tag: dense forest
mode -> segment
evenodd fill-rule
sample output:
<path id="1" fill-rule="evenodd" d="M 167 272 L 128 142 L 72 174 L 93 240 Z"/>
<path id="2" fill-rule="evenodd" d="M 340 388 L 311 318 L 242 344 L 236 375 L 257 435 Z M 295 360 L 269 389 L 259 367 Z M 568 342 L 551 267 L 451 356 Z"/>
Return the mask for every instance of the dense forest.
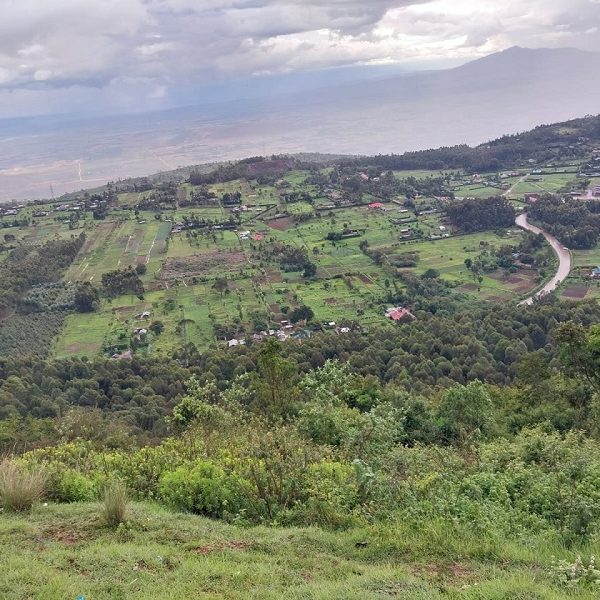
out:
<path id="1" fill-rule="evenodd" d="M 515 217 L 515 209 L 505 197 L 492 197 L 491 198 L 475 200 L 466 200 L 448 205 L 446 213 L 451 222 L 465 232 L 471 232 L 510 227 L 514 223 Z"/>
<path id="2" fill-rule="evenodd" d="M 569 247 L 575 249 L 588 249 L 593 248 L 597 245 L 600 234 L 600 201 L 594 201 L 582 202 L 577 199 L 566 199 L 551 195 L 544 195 L 528 209 L 531 217 L 539 222 L 549 231 Z"/>

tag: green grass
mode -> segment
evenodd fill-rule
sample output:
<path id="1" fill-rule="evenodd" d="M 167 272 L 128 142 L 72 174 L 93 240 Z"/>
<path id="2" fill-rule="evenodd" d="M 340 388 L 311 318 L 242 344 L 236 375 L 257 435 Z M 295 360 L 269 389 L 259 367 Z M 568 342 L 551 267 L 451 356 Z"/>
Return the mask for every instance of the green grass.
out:
<path id="1" fill-rule="evenodd" d="M 521 540 L 498 539 L 488 532 L 481 534 L 434 524 L 416 530 L 397 522 L 339 532 L 328 532 L 313 528 L 243 528 L 189 515 L 171 513 L 149 504 L 132 504 L 128 523 L 115 531 L 103 525 L 100 504 L 81 504 L 41 506 L 27 516 L 3 515 L 0 521 L 0 550 L 4 559 L 0 577 L 0 596 L 5 600 L 64 600 L 84 596 L 86 600 L 225 599 L 297 600 L 312 599 L 380 600 L 385 597 L 415 600 L 456 599 L 597 599 L 594 590 L 561 588 L 551 573 L 552 555 L 574 561 L 576 550 L 567 551 L 551 539 L 531 537 Z M 598 553 L 599 547 L 581 549 L 585 555 Z"/>
<path id="2" fill-rule="evenodd" d="M 553 173 L 547 174 L 546 173 L 539 175 L 533 175 L 533 177 L 542 177 L 542 181 L 524 181 L 516 185 L 513 189 L 511 195 L 522 195 L 526 193 L 547 192 L 551 193 L 556 192 L 569 184 L 575 179 L 575 175 L 572 173 Z"/>

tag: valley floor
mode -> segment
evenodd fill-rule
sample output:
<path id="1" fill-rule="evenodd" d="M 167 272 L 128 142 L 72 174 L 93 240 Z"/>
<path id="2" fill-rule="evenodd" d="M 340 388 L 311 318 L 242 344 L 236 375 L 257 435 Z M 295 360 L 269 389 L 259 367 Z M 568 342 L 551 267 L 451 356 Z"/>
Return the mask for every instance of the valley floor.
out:
<path id="1" fill-rule="evenodd" d="M 19 516 L 3 515 L 0 519 L 0 597 L 6 600 L 62 600 L 83 597 L 87 600 L 223 599 L 374 599 L 389 598 L 432 599 L 441 598 L 516 599 L 598 598 L 593 589 L 560 587 L 552 569 L 553 555 L 573 561 L 578 553 L 562 548 L 548 539 L 500 540 L 485 534 L 451 530 L 433 523 L 426 530 L 416 531 L 397 523 L 341 532 L 327 532 L 316 529 L 251 528 L 229 525 L 190 515 L 171 513 L 148 504 L 132 505 L 128 524 L 113 532 L 101 524 L 98 504 L 42 505 L 29 515 Z M 594 554 L 599 548 L 586 548 L 582 555 Z"/>

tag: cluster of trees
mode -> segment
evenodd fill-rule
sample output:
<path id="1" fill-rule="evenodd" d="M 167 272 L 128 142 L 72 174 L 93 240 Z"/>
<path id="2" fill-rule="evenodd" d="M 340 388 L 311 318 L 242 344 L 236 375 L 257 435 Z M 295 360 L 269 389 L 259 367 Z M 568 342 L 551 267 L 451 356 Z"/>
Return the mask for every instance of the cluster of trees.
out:
<path id="1" fill-rule="evenodd" d="M 268 176 L 275 179 L 296 168 L 301 168 L 301 163 L 297 160 L 293 158 L 282 156 L 274 156 L 270 157 L 253 157 L 234 163 L 219 166 L 214 170 L 207 173 L 203 173 L 199 171 L 191 171 L 188 181 L 193 185 L 207 185 L 232 181 L 239 179 L 243 179 L 250 180 Z"/>
<path id="2" fill-rule="evenodd" d="M 45 355 L 54 336 L 58 333 L 66 315 L 74 306 L 74 286 L 58 282 L 85 241 L 85 235 L 81 235 L 67 240 L 53 240 L 40 246 L 20 247 L 10 252 L 9 256 L 0 264 L 0 332 L 0 355 L 8 354 L 16 356 Z"/>
<path id="3" fill-rule="evenodd" d="M 101 280 L 102 291 L 107 297 L 112 298 L 126 294 L 132 294 L 137 296 L 142 300 L 144 293 L 144 287 L 137 271 L 130 267 L 126 269 L 120 269 L 104 273 Z"/>
<path id="4" fill-rule="evenodd" d="M 515 210 L 508 200 L 504 197 L 492 197 L 485 199 L 468 199 L 458 202 L 450 204 L 447 208 L 447 216 L 457 228 L 469 233 L 487 230 L 505 228 L 512 226 L 515 220 Z"/>
<path id="5" fill-rule="evenodd" d="M 573 249 L 589 249 L 596 246 L 600 237 L 600 201 L 583 202 L 568 198 L 564 199 L 554 195 L 546 194 L 528 208 L 529 217 L 540 222 L 547 230 L 558 238 L 564 244 Z"/>
<path id="6" fill-rule="evenodd" d="M 11 251 L 5 260 L 0 263 L 0 280 L 2 284 L 0 288 L 0 315 L 5 311 L 14 307 L 20 298 L 34 286 L 56 282 L 60 279 L 65 270 L 72 262 L 86 240 L 83 233 L 78 236 L 67 240 L 51 240 L 40 246 L 21 246 Z"/>
<path id="7" fill-rule="evenodd" d="M 316 266 L 309 258 L 307 249 L 304 247 L 290 245 L 283 242 L 274 241 L 259 246 L 258 255 L 261 259 L 265 258 L 278 263 L 283 271 L 289 272 L 298 271 L 303 271 L 305 277 L 311 277 L 315 275 L 316 271 Z"/>
<path id="8" fill-rule="evenodd" d="M 209 190 L 207 186 L 202 186 L 191 191 L 189 195 L 184 197 L 179 200 L 179 207 L 204 206 L 214 206 L 217 202 L 217 195 L 213 192 Z"/>
<path id="9" fill-rule="evenodd" d="M 101 392 L 83 397 L 93 408 L 64 411 L 54 447 L 37 448 L 22 456 L 21 463 L 46 469 L 50 498 L 59 501 L 89 500 L 97 497 L 107 479 L 119 477 L 137 498 L 157 500 L 175 509 L 246 523 L 310 524 L 334 529 L 394 519 L 420 527 L 432 522 L 462 525 L 504 537 L 548 532 L 566 544 L 588 540 L 600 532 L 600 430 L 594 416 L 600 383 L 600 330 L 566 322 L 556 328 L 554 336 L 562 350 L 554 365 L 539 350 L 522 359 L 512 387 L 501 387 L 477 380 L 432 391 L 429 395 L 408 391 L 332 359 L 303 373 L 275 340 L 264 342 L 255 354 L 255 370 L 222 380 L 201 369 L 183 385 L 164 364 L 104 364 L 100 389 L 112 389 L 122 399 L 119 407 L 104 404 Z M 122 408 L 127 395 L 121 386 L 137 376 L 148 387 L 127 402 L 163 442 L 131 451 L 131 437 L 115 423 L 103 420 L 107 411 Z M 51 367 L 41 362 L 35 376 L 41 386 L 94 375 L 94 367 L 78 360 Z M 45 439 L 55 426 L 51 420 L 21 421 L 15 414 L 1 423 L 0 442 L 15 434 L 18 443 L 27 429 Z M 165 393 L 171 384 L 177 391 L 164 407 L 157 403 L 151 386 L 161 386 Z M 8 375 L 12 392 L 29 401 L 13 375 Z M 64 398 L 59 388 L 54 397 Z"/>
<path id="10" fill-rule="evenodd" d="M 177 206 L 177 199 L 178 187 L 175 182 L 164 182 L 153 187 L 151 191 L 139 200 L 136 206 L 136 210 L 147 210 L 158 211 L 175 209 Z"/>
<path id="11" fill-rule="evenodd" d="M 555 341 L 559 324 L 570 322 L 586 327 L 600 320 L 600 309 L 594 302 L 576 305 L 541 304 L 525 310 L 514 307 L 484 307 L 460 314 L 429 314 L 416 310 L 417 320 L 399 327 L 374 329 L 365 334 L 316 334 L 300 343 L 285 343 L 277 355 L 289 365 L 289 371 L 281 385 L 270 381 L 267 388 L 283 386 L 282 399 L 305 374 L 331 360 L 348 363 L 353 374 L 364 382 L 361 402 L 371 402 L 367 397 L 380 395 L 382 389 L 393 389 L 399 394 L 408 393 L 434 399 L 440 389 L 480 380 L 492 386 L 509 386 L 520 380 L 531 386 L 530 394 L 548 394 L 513 410 L 511 418 L 525 426 L 548 420 L 561 429 L 593 424 L 593 413 L 589 411 L 589 394 L 576 382 L 569 386 L 552 379 L 560 368 L 560 353 Z M 193 375 L 204 381 L 213 380 L 222 391 L 240 378 L 249 377 L 259 388 L 261 354 L 265 344 L 252 344 L 250 339 L 247 346 L 227 350 L 218 345 L 201 355 L 190 346 L 176 359 L 145 359 L 136 357 L 130 361 L 72 359 L 56 361 L 20 358 L 5 353 L 0 361 L 0 419 L 18 421 L 22 425 L 18 438 L 24 444 L 38 443 L 39 419 L 49 419 L 53 427 L 60 427 L 64 413 L 74 410 L 83 421 L 100 419 L 93 438 L 101 442 L 105 436 L 115 440 L 118 432 L 127 445 L 136 437 L 142 443 L 164 436 L 167 428 L 166 417 L 184 393 L 184 382 Z M 312 318 L 310 312 L 302 307 L 291 316 L 299 320 Z M 421 285 L 435 285 L 435 279 L 419 278 Z M 261 396 L 253 383 L 248 394 L 254 398 Z M 54 433 L 44 442 L 52 443 Z"/>

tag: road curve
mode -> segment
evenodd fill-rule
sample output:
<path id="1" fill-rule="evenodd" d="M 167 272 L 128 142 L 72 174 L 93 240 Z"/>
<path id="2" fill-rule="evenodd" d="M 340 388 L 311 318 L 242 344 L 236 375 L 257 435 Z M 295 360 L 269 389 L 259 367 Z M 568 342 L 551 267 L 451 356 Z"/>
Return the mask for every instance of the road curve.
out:
<path id="1" fill-rule="evenodd" d="M 547 241 L 551 245 L 559 260 L 559 266 L 557 271 L 553 278 L 539 291 L 533 296 L 526 299 L 519 304 L 521 305 L 529 305 L 533 304 L 534 300 L 554 291 L 557 287 L 570 274 L 572 263 L 571 254 L 556 238 L 545 231 L 531 224 L 527 220 L 527 213 L 522 213 L 517 217 L 515 222 L 518 226 L 535 234 L 542 234 Z"/>

